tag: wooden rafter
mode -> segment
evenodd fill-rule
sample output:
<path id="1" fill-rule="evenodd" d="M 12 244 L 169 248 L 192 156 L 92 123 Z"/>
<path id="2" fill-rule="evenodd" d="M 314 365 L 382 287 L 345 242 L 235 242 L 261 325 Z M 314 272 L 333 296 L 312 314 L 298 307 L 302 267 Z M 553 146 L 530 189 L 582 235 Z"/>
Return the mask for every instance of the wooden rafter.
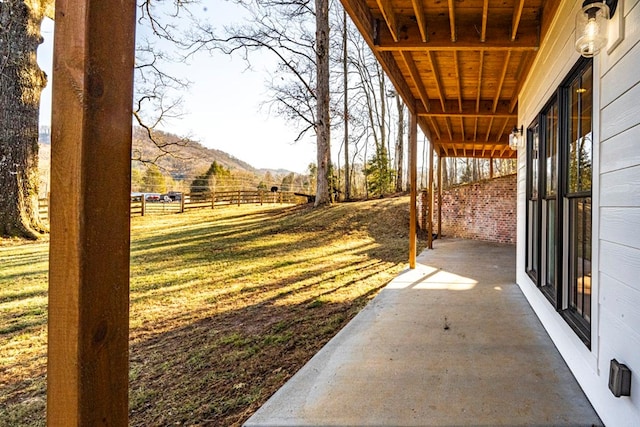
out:
<path id="1" fill-rule="evenodd" d="M 516 38 L 522 15 L 525 0 L 517 0 L 515 7 L 512 21 L 511 40 L 513 42 Z"/>
<path id="2" fill-rule="evenodd" d="M 456 20 L 454 4 L 454 0 L 448 0 L 449 17 L 450 27 L 450 38 L 451 42 L 455 42 L 457 41 L 456 34 Z"/>
<path id="3" fill-rule="evenodd" d="M 455 74 L 457 90 L 459 107 L 459 111 L 462 112 L 462 98 L 461 79 L 460 66 L 459 62 L 458 51 L 453 51 L 454 62 Z"/>
<path id="4" fill-rule="evenodd" d="M 511 56 L 511 51 L 507 51 L 506 58 L 505 58 L 502 71 L 498 85 L 496 89 L 496 94 L 494 100 L 493 111 L 495 112 L 497 108 L 500 97 L 504 83 L 505 78 L 507 73 Z"/>
<path id="5" fill-rule="evenodd" d="M 446 110 L 445 103 L 444 92 L 442 86 L 441 80 L 440 79 L 440 75 L 437 69 L 437 65 L 435 57 L 433 51 L 428 51 L 427 54 L 428 61 L 431 69 L 439 98 L 441 102 L 442 110 L 444 111 Z"/>
<path id="6" fill-rule="evenodd" d="M 509 118 L 505 118 L 504 121 L 503 125 L 500 129 L 500 130 L 496 139 L 500 141 L 505 133 L 505 131 L 509 122 Z"/>
<path id="7" fill-rule="evenodd" d="M 440 140 L 441 138 L 441 132 L 439 128 L 439 127 L 433 117 L 432 116 L 428 118 L 432 128 L 436 134 L 437 139 Z"/>
<path id="8" fill-rule="evenodd" d="M 450 116 L 446 116 L 445 119 L 445 123 L 449 137 L 450 140 L 453 140 L 453 132 L 451 120 Z"/>
<path id="9" fill-rule="evenodd" d="M 514 111 L 518 101 L 518 97 L 523 84 L 526 78 L 526 74 L 530 70 L 534 57 L 536 56 L 529 52 L 525 52 L 522 57 L 520 65 L 518 71 L 516 75 L 516 86 L 510 102 L 509 112 L 513 112 Z"/>
<path id="10" fill-rule="evenodd" d="M 491 130 L 493 126 L 494 119 L 492 116 L 490 119 L 489 127 L 488 125 L 487 132 L 485 138 L 485 142 L 488 142 L 490 138 L 490 136 Z"/>
<path id="11" fill-rule="evenodd" d="M 427 42 L 428 36 L 426 18 L 424 10 L 424 2 L 421 0 L 412 0 L 413 7 L 416 19 L 420 33 L 422 42 Z"/>
<path id="12" fill-rule="evenodd" d="M 411 77 L 418 91 L 422 105 L 427 112 L 430 111 L 430 104 L 427 92 L 417 67 L 411 53 L 402 51 L 401 55 L 409 71 Z"/>
<path id="13" fill-rule="evenodd" d="M 484 0 L 483 6 L 482 19 L 481 37 L 480 40 L 482 43 L 486 42 L 486 32 L 487 28 L 488 12 L 488 0 Z"/>
<path id="14" fill-rule="evenodd" d="M 480 107 L 481 92 L 482 78 L 483 74 L 484 52 L 485 51 L 480 51 L 479 56 L 478 79 L 477 83 L 476 98 L 476 112 L 478 112 Z"/>
<path id="15" fill-rule="evenodd" d="M 384 19 L 395 42 L 399 41 L 398 40 L 397 17 L 390 0 L 377 0 L 377 3 L 382 13 Z"/>

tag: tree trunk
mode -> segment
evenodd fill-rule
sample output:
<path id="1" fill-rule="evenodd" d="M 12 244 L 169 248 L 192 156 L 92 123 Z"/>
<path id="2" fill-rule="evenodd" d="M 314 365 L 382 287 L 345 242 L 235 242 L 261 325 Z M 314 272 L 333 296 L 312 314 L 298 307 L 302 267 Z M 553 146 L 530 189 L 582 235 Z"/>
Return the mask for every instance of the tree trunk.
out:
<path id="1" fill-rule="evenodd" d="M 316 125 L 317 143 L 317 181 L 315 206 L 331 203 L 329 184 L 331 163 L 330 146 L 329 88 L 329 25 L 328 0 L 315 0 L 316 14 L 316 56 L 317 78 L 317 121 Z"/>
<path id="2" fill-rule="evenodd" d="M 36 62 L 37 47 L 41 43 L 40 26 L 49 2 L 43 1 L 3 0 L 0 4 L 0 189 L 0 235 L 35 239 L 47 229 L 39 218 L 38 205 L 38 160 L 39 106 L 41 92 L 47 81 L 45 73 L 41 71 Z"/>
<path id="3" fill-rule="evenodd" d="M 343 74 L 344 96 L 344 147 L 345 169 L 345 200 L 351 200 L 351 179 L 349 157 L 349 113 L 348 90 L 348 67 L 347 36 L 347 14 L 345 9 L 343 12 L 343 22 L 344 26 L 343 31 Z"/>
<path id="4" fill-rule="evenodd" d="M 398 112 L 398 129 L 395 153 L 397 175 L 396 176 L 396 192 L 402 192 L 404 187 L 403 177 L 404 173 L 403 167 L 404 157 L 403 159 L 404 147 L 403 141 L 404 139 L 404 107 L 403 102 L 399 95 L 396 95 L 396 100 Z"/>

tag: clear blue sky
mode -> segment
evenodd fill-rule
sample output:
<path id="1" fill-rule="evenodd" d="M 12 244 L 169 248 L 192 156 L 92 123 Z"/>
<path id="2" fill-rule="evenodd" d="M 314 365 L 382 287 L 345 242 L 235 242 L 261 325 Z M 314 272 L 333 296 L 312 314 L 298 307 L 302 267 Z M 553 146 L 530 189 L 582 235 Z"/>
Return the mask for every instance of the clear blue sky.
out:
<path id="1" fill-rule="evenodd" d="M 269 77 L 267 71 L 274 68 L 274 62 L 268 55 L 252 55 L 252 70 L 246 70 L 246 64 L 242 59 L 219 54 L 212 56 L 201 54 L 186 64 L 174 64 L 170 72 L 180 76 L 185 76 L 193 83 L 188 93 L 183 95 L 185 115 L 166 124 L 162 129 L 181 135 L 189 135 L 206 146 L 224 151 L 258 168 L 285 169 L 303 173 L 311 162 L 316 163 L 315 135 L 310 134 L 298 143 L 292 143 L 298 132 L 280 118 L 269 114 L 259 105 L 269 98 L 264 83 Z M 202 18 L 207 17 L 216 27 L 238 21 L 241 15 L 238 6 L 225 1 L 216 1 L 214 7 L 204 8 L 197 14 Z M 53 33 L 53 22 L 46 19 L 43 25 L 44 44 L 38 49 L 38 61 L 47 74 L 51 77 L 51 65 Z M 51 109 L 50 83 L 42 95 L 40 120 L 42 125 L 50 125 Z"/>

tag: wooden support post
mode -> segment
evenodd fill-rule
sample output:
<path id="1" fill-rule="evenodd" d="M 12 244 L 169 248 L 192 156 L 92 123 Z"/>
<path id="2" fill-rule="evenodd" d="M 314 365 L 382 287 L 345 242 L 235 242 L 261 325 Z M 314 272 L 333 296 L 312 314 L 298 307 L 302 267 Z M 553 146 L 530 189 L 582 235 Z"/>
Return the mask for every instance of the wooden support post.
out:
<path id="1" fill-rule="evenodd" d="M 438 156 L 438 175 L 437 179 L 438 191 L 438 221 L 437 232 L 438 238 L 442 238 L 442 192 L 443 178 L 442 180 L 443 175 L 442 171 L 443 167 L 444 159 L 443 157 Z"/>
<path id="2" fill-rule="evenodd" d="M 491 180 L 494 176 L 494 160 L 495 159 L 491 158 L 489 160 L 489 177 Z"/>
<path id="3" fill-rule="evenodd" d="M 143 216 L 145 215 L 146 207 L 146 199 L 144 193 L 143 193 L 141 197 L 141 216 Z"/>
<path id="4" fill-rule="evenodd" d="M 416 265 L 417 249 L 417 205 L 416 207 L 417 196 L 417 114 L 410 114 L 409 145 L 409 164 L 410 178 L 409 182 L 410 192 L 410 213 L 409 236 L 409 263 L 411 269 L 415 269 Z"/>
<path id="5" fill-rule="evenodd" d="M 128 422 L 128 328 L 130 227 L 131 131 L 136 3 L 132 0 L 56 0 L 55 15 L 51 173 L 52 198 L 49 273 L 47 407 L 47 426 L 126 426 Z"/>
<path id="6" fill-rule="evenodd" d="M 428 205 L 427 230 L 428 234 L 427 239 L 429 249 L 433 249 L 433 219 L 434 197 L 434 151 L 433 144 L 430 140 L 429 155 L 429 165 L 428 188 Z"/>
<path id="7" fill-rule="evenodd" d="M 185 194 L 181 192 L 180 195 L 180 213 L 184 213 L 185 209 Z"/>

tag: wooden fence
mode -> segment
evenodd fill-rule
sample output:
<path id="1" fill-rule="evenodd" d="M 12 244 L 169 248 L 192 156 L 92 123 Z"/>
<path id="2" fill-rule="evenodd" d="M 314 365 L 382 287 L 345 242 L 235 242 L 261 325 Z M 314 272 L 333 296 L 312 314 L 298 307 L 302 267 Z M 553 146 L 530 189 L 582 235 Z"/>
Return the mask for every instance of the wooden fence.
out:
<path id="1" fill-rule="evenodd" d="M 204 195 L 198 194 L 176 193 L 175 200 L 169 201 L 160 200 L 156 201 L 145 200 L 142 195 L 131 197 L 131 216 L 159 215 L 181 213 L 192 209 L 205 208 L 211 209 L 222 206 L 249 204 L 304 204 L 309 200 L 303 196 L 296 195 L 292 192 L 276 192 L 239 190 L 220 192 Z M 48 220 L 49 206 L 48 198 L 39 199 L 39 213 L 41 219 Z"/>

